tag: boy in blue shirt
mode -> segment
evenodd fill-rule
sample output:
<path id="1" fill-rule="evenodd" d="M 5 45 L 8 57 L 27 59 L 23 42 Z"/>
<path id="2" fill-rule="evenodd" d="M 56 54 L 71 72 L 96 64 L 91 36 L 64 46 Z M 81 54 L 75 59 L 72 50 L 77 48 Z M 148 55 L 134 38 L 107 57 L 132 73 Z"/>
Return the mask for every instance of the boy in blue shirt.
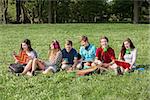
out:
<path id="1" fill-rule="evenodd" d="M 63 59 L 61 68 L 67 70 L 74 66 L 77 66 L 74 64 L 77 64 L 77 59 L 78 59 L 77 55 L 78 57 L 77 51 L 71 46 L 73 45 L 72 42 L 73 41 L 67 40 L 65 44 L 65 47 L 62 51 L 62 59 Z"/>
<path id="2" fill-rule="evenodd" d="M 96 47 L 93 45 L 89 43 L 88 38 L 89 37 L 83 36 L 82 35 L 80 42 L 81 43 L 80 52 L 79 52 L 82 58 L 82 59 L 81 63 L 77 65 L 78 70 L 79 69 L 83 68 L 86 69 L 85 67 L 91 66 L 91 64 L 95 58 L 96 52 Z"/>

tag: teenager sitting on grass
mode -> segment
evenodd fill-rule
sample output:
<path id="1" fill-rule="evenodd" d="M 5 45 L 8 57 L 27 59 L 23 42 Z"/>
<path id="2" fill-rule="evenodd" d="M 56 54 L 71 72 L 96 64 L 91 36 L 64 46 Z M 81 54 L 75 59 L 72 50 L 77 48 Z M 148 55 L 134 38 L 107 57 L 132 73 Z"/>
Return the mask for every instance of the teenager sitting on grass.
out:
<path id="1" fill-rule="evenodd" d="M 50 45 L 48 53 L 48 61 L 44 61 L 39 59 L 34 59 L 32 64 L 32 68 L 31 71 L 30 76 L 34 75 L 34 71 L 38 68 L 38 69 L 42 69 L 43 70 L 43 74 L 54 73 L 60 68 L 62 59 L 62 54 L 59 43 L 57 40 L 53 40 L 51 44 Z"/>
<path id="2" fill-rule="evenodd" d="M 135 63 L 136 61 L 137 54 L 137 50 L 132 42 L 130 38 L 128 38 L 124 41 L 123 42 L 120 54 L 119 55 L 119 60 L 121 61 L 116 61 L 116 64 L 122 68 L 122 70 L 126 72 L 132 69 L 135 69 L 136 65 Z"/>
<path id="3" fill-rule="evenodd" d="M 61 68 L 66 70 L 70 70 L 68 69 L 73 68 L 71 69 L 75 68 L 76 64 L 77 66 L 78 60 L 78 56 L 77 51 L 71 46 L 73 45 L 72 42 L 73 41 L 67 40 L 65 44 L 65 47 L 62 51 L 62 64 Z"/>
<path id="4" fill-rule="evenodd" d="M 108 44 L 109 41 L 107 37 L 103 36 L 105 37 L 101 37 L 100 40 L 100 46 L 101 47 L 97 48 L 96 53 L 96 55 L 94 63 L 92 63 L 93 66 L 98 65 L 103 65 L 101 66 L 108 69 L 112 67 L 111 65 L 112 65 L 115 59 L 115 52 L 114 51 Z"/>
<path id="5" fill-rule="evenodd" d="M 82 36 L 80 40 L 81 47 L 80 48 L 80 52 L 79 52 L 82 58 L 81 64 L 80 62 L 77 66 L 78 69 L 83 69 L 90 68 L 91 64 L 95 58 L 96 47 L 93 45 L 89 43 L 88 38 L 89 37 L 83 36 Z"/>
<path id="6" fill-rule="evenodd" d="M 34 58 L 37 58 L 37 53 L 32 49 L 30 40 L 29 39 L 25 39 L 21 44 L 19 55 L 17 55 L 14 51 L 13 56 L 14 60 L 15 58 L 15 63 L 19 63 L 20 65 L 24 67 L 24 72 L 23 70 L 22 74 L 26 74 L 28 71 L 28 67 L 30 67 Z"/>

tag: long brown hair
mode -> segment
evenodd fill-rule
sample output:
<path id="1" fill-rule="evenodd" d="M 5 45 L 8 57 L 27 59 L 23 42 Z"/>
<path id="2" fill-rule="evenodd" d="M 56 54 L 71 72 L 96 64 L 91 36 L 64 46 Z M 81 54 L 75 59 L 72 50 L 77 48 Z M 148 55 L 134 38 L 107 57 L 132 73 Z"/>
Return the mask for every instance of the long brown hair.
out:
<path id="1" fill-rule="evenodd" d="M 122 60 L 125 54 L 126 49 L 124 45 L 124 41 L 125 43 L 126 41 L 130 43 L 130 48 L 133 49 L 136 47 L 134 45 L 130 38 L 128 38 L 124 40 L 122 45 L 121 52 L 121 58 Z"/>
<path id="2" fill-rule="evenodd" d="M 21 44 L 20 51 L 22 51 L 23 50 L 22 45 L 22 43 L 23 43 L 27 44 L 28 48 L 29 51 L 33 51 L 32 46 L 31 48 L 31 43 L 29 39 L 27 39 L 23 40 L 23 41 Z"/>
<path id="3" fill-rule="evenodd" d="M 57 52 L 61 50 L 59 43 L 57 40 L 53 40 L 51 44 L 49 46 L 49 51 L 48 58 L 51 60 L 53 60 L 55 57 L 57 53 Z M 51 49 L 51 45 L 55 46 L 54 47 L 54 49 Z"/>

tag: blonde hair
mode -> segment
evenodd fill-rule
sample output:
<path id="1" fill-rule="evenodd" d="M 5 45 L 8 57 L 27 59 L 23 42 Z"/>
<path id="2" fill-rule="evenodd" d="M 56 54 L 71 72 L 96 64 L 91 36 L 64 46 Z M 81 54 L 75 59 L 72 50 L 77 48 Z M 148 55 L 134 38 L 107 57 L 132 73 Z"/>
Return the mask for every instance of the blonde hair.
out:
<path id="1" fill-rule="evenodd" d="M 59 53 L 60 49 L 51 49 L 50 51 L 49 49 L 48 56 L 49 60 L 51 60 L 55 59 L 55 57 L 58 51 Z"/>
<path id="2" fill-rule="evenodd" d="M 50 49 L 52 48 L 50 47 L 49 47 L 48 56 L 49 60 L 51 60 L 55 59 L 55 57 L 58 51 L 59 52 L 61 50 L 60 47 L 59 42 L 56 40 L 51 41 L 53 42 L 49 45 L 52 46 L 50 45 L 52 44 L 54 47 L 54 49 Z"/>

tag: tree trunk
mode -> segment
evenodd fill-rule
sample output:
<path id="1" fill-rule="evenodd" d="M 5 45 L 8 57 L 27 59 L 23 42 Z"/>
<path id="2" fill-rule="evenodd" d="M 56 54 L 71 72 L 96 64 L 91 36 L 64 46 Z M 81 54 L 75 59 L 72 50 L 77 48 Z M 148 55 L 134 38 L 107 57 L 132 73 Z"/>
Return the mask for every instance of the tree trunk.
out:
<path id="1" fill-rule="evenodd" d="M 20 0 L 16 0 L 16 21 L 18 24 L 20 20 L 21 10 L 21 1 Z"/>
<path id="2" fill-rule="evenodd" d="M 48 23 L 52 23 L 52 1 L 50 0 L 48 0 Z"/>
<path id="3" fill-rule="evenodd" d="M 138 1 L 136 0 L 134 0 L 134 3 L 133 14 L 134 12 L 133 17 L 133 22 L 134 24 L 138 24 L 139 18 L 139 10 Z"/>
<path id="4" fill-rule="evenodd" d="M 24 7 L 25 1 L 21 1 L 20 3 L 21 11 L 20 20 L 19 21 L 23 23 L 25 23 L 25 8 Z"/>
<path id="5" fill-rule="evenodd" d="M 7 14 L 8 4 L 8 0 L 2 0 L 2 22 L 5 24 L 7 24 Z"/>
<path id="6" fill-rule="evenodd" d="M 2 12 L 3 8 L 2 5 L 2 0 L 0 0 L 0 23 L 2 23 L 2 16 L 3 10 Z"/>
<path id="7" fill-rule="evenodd" d="M 56 23 L 56 18 L 57 16 L 56 12 L 57 8 L 57 1 L 54 1 L 53 4 L 53 18 L 54 16 L 53 20 L 54 18 L 54 23 Z"/>
<path id="8" fill-rule="evenodd" d="M 38 4 L 39 2 L 38 6 L 39 4 L 38 13 L 39 19 L 39 23 L 42 23 L 42 17 L 41 19 L 42 15 L 42 2 L 44 1 L 39 0 Z"/>
<path id="9" fill-rule="evenodd" d="M 33 7 L 32 11 L 31 24 L 34 24 L 35 13 L 35 9 Z"/>

